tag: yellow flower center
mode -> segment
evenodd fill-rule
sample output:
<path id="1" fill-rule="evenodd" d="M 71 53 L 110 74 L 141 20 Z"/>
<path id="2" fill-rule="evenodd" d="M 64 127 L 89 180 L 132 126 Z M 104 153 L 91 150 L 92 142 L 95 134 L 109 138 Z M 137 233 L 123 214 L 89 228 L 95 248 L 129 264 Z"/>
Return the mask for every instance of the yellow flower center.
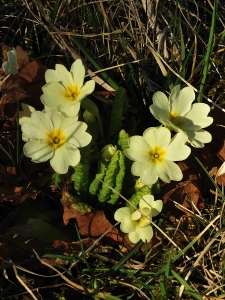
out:
<path id="1" fill-rule="evenodd" d="M 77 99 L 80 93 L 80 88 L 76 85 L 72 86 L 66 86 L 66 91 L 64 95 L 64 97 L 68 100 L 72 102 L 75 102 Z"/>
<path id="2" fill-rule="evenodd" d="M 164 162 L 164 158 L 166 154 L 166 151 L 165 150 L 160 148 L 160 147 L 157 146 L 155 147 L 150 151 L 149 152 L 150 159 L 152 163 L 156 164 L 157 163 L 162 163 Z"/>
<path id="3" fill-rule="evenodd" d="M 47 135 L 47 145 L 50 147 L 54 147 L 52 148 L 56 149 L 62 146 L 66 140 L 67 139 L 65 135 L 63 134 L 61 129 L 59 127 L 57 130 L 56 128 L 53 132 L 49 132 L 45 135 Z"/>
<path id="4" fill-rule="evenodd" d="M 177 112 L 173 112 L 173 114 L 172 112 L 168 119 L 170 121 L 176 126 L 178 127 L 182 127 L 184 123 L 178 116 Z"/>

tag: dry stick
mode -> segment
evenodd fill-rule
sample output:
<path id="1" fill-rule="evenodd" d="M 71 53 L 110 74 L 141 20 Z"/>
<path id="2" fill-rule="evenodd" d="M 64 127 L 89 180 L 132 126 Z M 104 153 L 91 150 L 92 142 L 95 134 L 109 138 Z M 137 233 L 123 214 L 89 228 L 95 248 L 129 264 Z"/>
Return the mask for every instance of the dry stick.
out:
<path id="1" fill-rule="evenodd" d="M 37 258 L 40 262 L 41 264 L 45 265 L 53 270 L 58 274 L 59 274 L 61 278 L 73 287 L 83 292 L 84 291 L 83 287 L 77 284 L 70 280 L 59 271 L 50 264 L 45 260 L 40 258 L 35 250 L 33 248 L 33 251 L 35 254 Z M 91 292 L 93 291 L 88 290 Z"/>
<path id="2" fill-rule="evenodd" d="M 89 293 L 95 293 L 95 296 L 98 297 L 103 297 L 101 298 L 106 299 L 107 296 L 109 296 L 109 293 L 105 292 L 97 292 L 93 290 L 87 288 L 84 286 L 83 288 L 82 286 L 77 284 L 70 280 L 59 271 L 50 264 L 45 260 L 40 258 L 35 250 L 33 248 L 33 251 L 35 254 L 37 258 L 40 262 L 41 264 L 45 265 L 53 270 L 60 275 L 61 278 L 68 283 L 68 284 L 76 289 L 81 290 L 79 291 L 85 292 L 85 290 Z"/>
<path id="3" fill-rule="evenodd" d="M 195 262 L 190 269 L 184 279 L 186 281 L 187 281 L 191 274 L 194 270 L 196 266 L 197 266 L 204 255 L 206 253 L 217 238 L 224 230 L 225 232 L 225 227 L 223 227 L 217 232 L 209 243 L 204 249 L 196 260 Z M 220 215 L 218 215 L 214 220 L 210 222 L 207 226 L 196 238 L 200 238 L 203 234 L 216 220 L 220 218 Z M 179 300 L 184 290 L 184 285 L 181 285 L 179 292 L 179 296 L 178 294 Z"/>
<path id="4" fill-rule="evenodd" d="M 38 298 L 36 298 L 36 297 L 26 284 L 25 284 L 19 276 L 17 272 L 16 266 L 15 266 L 13 262 L 12 261 L 12 266 L 16 277 L 17 279 L 21 284 L 27 291 L 31 296 L 34 300 L 38 300 Z"/>

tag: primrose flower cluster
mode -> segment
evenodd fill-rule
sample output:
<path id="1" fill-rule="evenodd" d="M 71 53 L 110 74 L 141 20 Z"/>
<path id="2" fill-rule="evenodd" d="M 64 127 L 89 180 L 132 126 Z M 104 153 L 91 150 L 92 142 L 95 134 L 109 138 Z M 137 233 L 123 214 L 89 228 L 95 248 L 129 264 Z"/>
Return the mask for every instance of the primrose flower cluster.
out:
<path id="1" fill-rule="evenodd" d="M 24 141 L 26 142 L 23 149 L 25 156 L 30 157 L 34 162 L 39 163 L 49 160 L 52 168 L 58 173 L 63 174 L 67 173 L 69 166 L 76 166 L 80 161 L 80 153 L 79 148 L 83 147 L 89 144 L 92 138 L 90 134 L 86 132 L 87 126 L 85 122 L 78 121 L 78 115 L 80 108 L 80 102 L 89 94 L 93 92 L 96 83 L 91 79 L 84 84 L 85 69 L 80 59 L 78 59 L 72 64 L 70 72 L 62 65 L 57 64 L 55 70 L 47 70 L 45 74 L 46 83 L 42 89 L 43 93 L 40 99 L 44 105 L 44 111 L 37 111 L 32 107 L 26 104 L 22 104 L 23 111 L 19 113 L 19 122 L 21 126 Z"/>
<path id="2" fill-rule="evenodd" d="M 129 146 L 125 151 L 126 156 L 134 162 L 131 167 L 131 171 L 134 176 L 138 176 L 140 181 L 144 185 L 151 185 L 156 183 L 160 179 L 168 184 L 171 180 L 180 181 L 183 175 L 175 161 L 181 161 L 187 158 L 192 150 L 187 144 L 197 148 L 203 148 L 205 143 L 209 143 L 212 138 L 209 132 L 205 131 L 204 128 L 210 125 L 214 120 L 208 116 L 210 108 L 207 104 L 199 103 L 192 104 L 195 98 L 194 90 L 188 86 L 180 90 L 180 85 L 176 85 L 173 89 L 168 99 L 163 92 L 156 92 L 153 96 L 153 103 L 150 107 L 150 112 L 164 126 L 147 128 L 141 137 L 137 135 L 129 138 Z M 114 218 L 121 223 L 120 228 L 122 232 L 127 233 L 131 242 L 135 243 L 140 240 L 149 242 L 153 235 L 151 224 L 152 217 L 158 215 L 162 209 L 162 200 L 154 201 L 153 195 L 145 195 L 140 199 L 139 206 L 139 210 L 134 211 L 128 207 L 119 208 L 115 213 Z M 173 136 L 171 131 L 176 132 Z"/>
<path id="3" fill-rule="evenodd" d="M 44 106 L 43 111 L 36 111 L 33 107 L 26 104 L 22 104 L 23 111 L 19 112 L 19 119 L 25 144 L 23 149 L 25 156 L 30 157 L 34 162 L 39 163 L 49 160 L 52 167 L 57 173 L 64 174 L 68 172 L 69 166 L 75 166 L 79 163 L 81 158 L 79 148 L 84 147 L 90 143 L 92 138 L 87 131 L 87 124 L 78 120 L 81 100 L 93 92 L 95 85 L 94 80 L 89 80 L 84 85 L 85 69 L 81 60 L 77 59 L 72 65 L 69 72 L 62 64 L 56 64 L 55 70 L 47 70 L 45 74 L 46 83 L 42 88 L 43 93 L 40 99 Z M 129 138 L 128 148 L 124 152 L 127 157 L 133 161 L 131 172 L 136 178 L 140 185 L 150 186 L 156 183 L 159 179 L 167 183 L 172 180 L 181 181 L 183 174 L 175 162 L 185 160 L 190 154 L 191 150 L 190 145 L 196 148 L 201 148 L 212 139 L 211 134 L 203 129 L 213 122 L 212 118 L 207 116 L 210 110 L 208 104 L 198 103 L 193 104 L 195 97 L 193 89 L 189 87 L 182 88 L 178 85 L 172 89 L 169 99 L 163 92 L 156 92 L 153 96 L 153 103 L 150 107 L 150 112 L 162 125 L 158 127 L 151 127 L 146 129 L 141 137 L 137 135 Z M 152 218 L 157 216 L 161 212 L 163 205 L 162 200 L 155 200 L 153 195 L 148 194 L 140 197 L 138 207 L 121 207 L 115 212 L 114 217 L 116 221 L 121 222 L 120 227 L 121 231 L 127 234 L 131 242 L 136 243 L 140 240 L 149 242 L 153 236 L 153 230 L 151 226 Z M 2 65 L 5 75 L 10 74 L 14 75 L 18 73 L 18 68 L 15 48 L 7 53 L 9 60 Z M 110 144 L 102 148 L 102 159 L 108 164 L 117 151 L 117 147 Z"/>

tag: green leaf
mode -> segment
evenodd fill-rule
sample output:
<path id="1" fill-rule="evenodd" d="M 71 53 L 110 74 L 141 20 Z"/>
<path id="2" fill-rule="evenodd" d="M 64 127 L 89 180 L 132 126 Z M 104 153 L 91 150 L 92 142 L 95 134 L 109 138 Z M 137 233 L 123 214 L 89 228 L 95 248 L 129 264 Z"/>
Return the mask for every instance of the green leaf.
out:
<path id="1" fill-rule="evenodd" d="M 100 116 L 99 115 L 99 111 L 98 108 L 95 103 L 88 98 L 84 98 L 81 102 L 81 106 L 90 113 L 96 117 Z"/>
<path id="2" fill-rule="evenodd" d="M 120 151 L 118 151 L 119 159 L 119 171 L 116 177 L 116 184 L 114 188 L 118 193 L 120 193 L 123 187 L 123 182 L 125 174 L 125 155 Z M 119 198 L 119 195 L 117 193 L 113 193 L 111 196 L 110 201 L 109 199 L 108 203 L 113 204 L 115 204 Z"/>
<path id="3" fill-rule="evenodd" d="M 112 112 L 111 112 L 109 128 L 108 133 L 108 138 L 110 138 L 112 140 L 113 137 L 118 133 L 122 126 L 122 122 L 124 118 L 123 116 L 126 111 L 128 107 L 128 101 L 126 91 L 124 88 L 119 88 L 117 91 L 115 99 L 113 105 Z M 112 144 L 115 142 L 111 141 Z"/>
<path id="4" fill-rule="evenodd" d="M 110 163 L 107 169 L 106 174 L 103 181 L 108 185 L 113 188 L 114 187 L 116 182 L 116 178 L 118 174 L 120 169 L 119 164 L 119 159 L 121 151 L 117 151 L 112 158 Z M 99 194 L 98 196 L 98 200 L 101 202 L 105 202 L 109 200 L 112 193 L 112 190 L 109 188 L 104 184 L 103 184 Z"/>
<path id="5" fill-rule="evenodd" d="M 125 162 L 125 174 L 123 184 L 122 194 L 124 194 L 126 195 L 128 191 L 134 187 L 135 182 L 135 178 L 131 172 L 131 167 L 133 163 L 133 161 L 132 161 L 125 156 L 124 160 Z M 123 151 L 128 148 L 129 148 L 129 135 L 124 129 L 119 132 L 118 141 L 118 149 L 120 149 Z"/>
<path id="6" fill-rule="evenodd" d="M 123 128 L 119 133 L 118 140 L 118 144 L 122 151 L 126 150 L 125 149 L 129 148 L 129 135 Z"/>
<path id="7" fill-rule="evenodd" d="M 57 187 L 61 190 L 62 190 L 65 182 L 64 177 L 64 175 L 60 174 L 55 172 L 52 176 L 52 181 L 53 179 L 54 185 L 55 183 Z"/>
<path id="8" fill-rule="evenodd" d="M 101 179 L 102 181 L 104 177 L 107 169 L 108 164 L 104 159 L 100 159 L 98 168 L 98 172 L 95 177 L 95 178 L 90 185 L 89 190 L 89 192 L 93 195 L 97 195 L 102 185 Z"/>
<path id="9" fill-rule="evenodd" d="M 86 110 L 83 114 L 83 117 L 85 122 L 88 126 L 88 130 L 92 137 L 92 141 L 94 142 L 97 141 L 99 133 L 99 130 L 98 123 L 95 116 L 91 113 Z"/>
<path id="10" fill-rule="evenodd" d="M 89 161 L 90 157 L 91 143 L 88 145 L 80 149 L 81 155 L 81 159 L 79 164 L 74 167 L 75 172 L 74 173 L 71 177 L 71 180 L 74 181 L 74 187 L 77 191 L 79 195 L 80 194 L 83 192 L 87 192 L 88 191 L 89 181 L 89 173 L 90 163 Z"/>

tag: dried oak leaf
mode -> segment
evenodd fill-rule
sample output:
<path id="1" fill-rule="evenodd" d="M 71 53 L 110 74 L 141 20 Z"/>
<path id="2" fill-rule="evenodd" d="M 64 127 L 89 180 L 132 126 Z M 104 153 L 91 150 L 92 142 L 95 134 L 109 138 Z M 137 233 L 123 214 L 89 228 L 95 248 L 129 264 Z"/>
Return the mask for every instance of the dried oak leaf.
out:
<path id="1" fill-rule="evenodd" d="M 46 67 L 43 66 L 41 62 L 34 60 L 28 64 L 22 69 L 21 69 L 17 75 L 12 75 L 3 83 L 2 88 L 1 111 L 1 118 L 4 119 L 13 118 L 15 115 L 17 107 L 14 102 L 21 101 L 27 99 L 25 102 L 30 105 L 34 107 L 38 110 L 43 110 L 43 105 L 40 100 L 40 97 L 42 93 L 42 87 L 45 83 L 44 74 L 45 76 Z"/>
<path id="2" fill-rule="evenodd" d="M 73 207 L 74 205 L 74 201 L 69 193 L 65 192 L 62 195 L 61 203 L 63 207 L 64 211 L 63 218 L 64 223 L 66 226 L 71 218 L 75 218 L 77 222 L 78 227 L 80 234 L 85 236 L 92 237 L 98 237 L 102 234 L 109 230 L 109 232 L 105 236 L 112 242 L 120 242 L 124 239 L 119 235 L 117 228 L 112 227 L 112 225 L 106 218 L 103 211 L 99 211 L 94 209 L 79 211 Z"/>
<path id="3" fill-rule="evenodd" d="M 31 60 L 32 60 L 29 56 L 27 52 L 22 49 L 22 47 L 18 46 L 16 46 L 15 51 L 16 49 L 17 56 L 17 60 L 18 68 L 21 69 L 25 66 L 28 65 Z"/>
<path id="4" fill-rule="evenodd" d="M 1 103 L 0 104 L 3 105 L 9 103 L 13 103 L 24 99 L 25 98 L 29 97 L 29 96 L 23 88 L 25 84 L 26 83 L 24 79 L 20 78 L 17 73 L 17 75 L 13 75 L 9 76 L 7 80 L 2 84 L 2 93 L 3 95 L 1 99 Z"/>
<path id="5" fill-rule="evenodd" d="M 172 182 L 169 184 L 163 184 L 161 188 L 161 198 L 163 201 L 168 212 L 171 221 L 173 222 L 177 219 L 183 215 L 188 213 L 185 208 L 192 210 L 191 202 L 199 209 L 204 209 L 204 199 L 201 192 L 205 187 L 201 187 L 202 181 L 202 177 L 204 173 L 193 158 L 190 157 L 186 160 L 178 163 L 180 168 L 183 173 L 183 180 L 180 182 Z M 208 182 L 204 180 L 204 184 L 206 187 Z M 176 204 L 174 202 L 180 204 L 179 207 L 176 207 Z"/>

